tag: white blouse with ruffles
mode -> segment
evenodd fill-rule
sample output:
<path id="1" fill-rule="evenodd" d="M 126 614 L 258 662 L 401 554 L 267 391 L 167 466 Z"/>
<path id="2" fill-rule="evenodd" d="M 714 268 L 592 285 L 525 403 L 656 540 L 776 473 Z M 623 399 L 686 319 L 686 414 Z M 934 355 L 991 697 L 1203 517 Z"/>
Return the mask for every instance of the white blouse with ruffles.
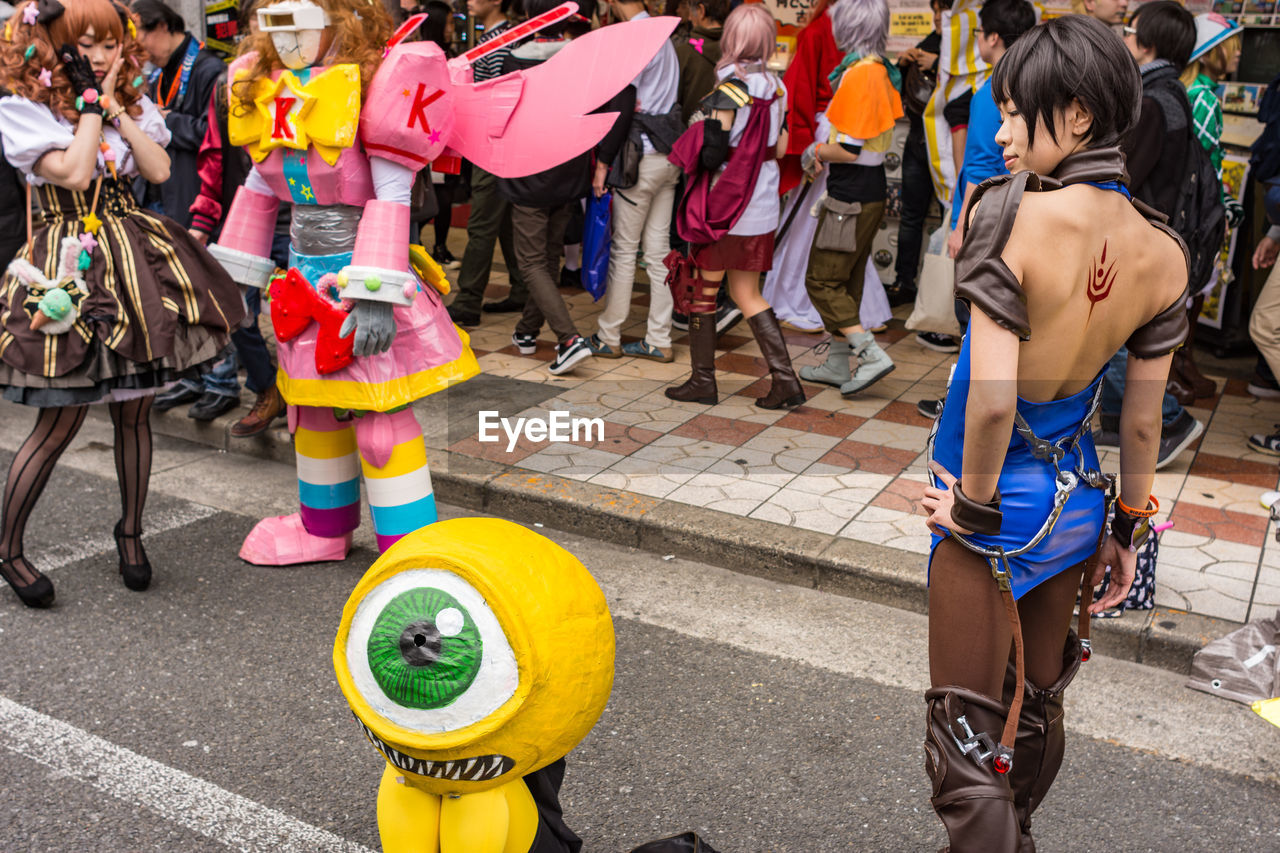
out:
<path id="1" fill-rule="evenodd" d="M 38 186 L 47 182 L 34 173 L 34 167 L 42 155 L 54 150 L 65 150 L 73 142 L 75 129 L 69 121 L 46 106 L 15 95 L 0 98 L 0 141 L 3 145 L 5 159 L 24 174 L 29 183 Z M 144 97 L 138 102 L 143 112 L 135 120 L 147 136 L 161 146 L 167 146 L 172 136 L 159 110 L 151 100 Z M 103 137 L 115 154 L 117 174 L 132 177 L 138 174 L 130 146 L 111 123 L 103 122 Z M 97 172 L 106 170 L 103 154 L 99 150 Z"/>

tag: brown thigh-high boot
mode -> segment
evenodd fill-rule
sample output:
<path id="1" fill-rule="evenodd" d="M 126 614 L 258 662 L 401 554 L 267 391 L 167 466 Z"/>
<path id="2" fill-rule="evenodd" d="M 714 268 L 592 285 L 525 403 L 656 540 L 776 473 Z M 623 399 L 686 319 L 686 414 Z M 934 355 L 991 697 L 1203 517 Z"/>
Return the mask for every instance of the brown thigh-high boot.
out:
<path id="1" fill-rule="evenodd" d="M 1063 652 L 1063 668 L 1060 676 L 1049 686 L 1041 688 L 1026 680 L 1024 700 L 1019 718 L 1014 761 L 1009 780 L 1013 791 L 1015 810 L 1021 832 L 1020 853 L 1035 853 L 1036 848 L 1030 832 L 1030 816 L 1043 800 L 1054 780 L 1062 763 L 1065 745 L 1063 695 L 1066 688 L 1073 679 L 1082 661 L 1082 645 L 1074 631 L 1069 631 Z M 1012 697 L 1016 681 L 1014 664 L 1009 662 L 1003 692 L 1005 697 Z"/>
<path id="2" fill-rule="evenodd" d="M 756 406 L 765 409 L 775 409 L 798 406 L 805 402 L 804 391 L 794 371 L 781 329 L 773 311 L 769 308 L 748 318 L 751 329 L 772 376 L 771 389 L 765 397 L 757 399 Z"/>
<path id="3" fill-rule="evenodd" d="M 950 842 L 949 853 L 1015 853 L 1019 850 L 1020 834 L 1008 776 L 997 773 L 993 767 L 994 747 L 998 744 L 1005 721 L 1006 709 L 1001 703 L 977 692 L 957 687 L 947 686 L 928 689 L 925 695 L 928 708 L 925 748 L 927 773 L 932 781 L 932 805 L 945 826 Z"/>
<path id="4" fill-rule="evenodd" d="M 669 399 L 685 402 L 695 402 L 706 405 L 715 405 L 718 401 L 715 361 L 716 331 L 716 317 L 714 311 L 709 313 L 689 313 L 688 335 L 692 370 L 691 377 L 681 385 L 666 388 L 664 392 Z"/>

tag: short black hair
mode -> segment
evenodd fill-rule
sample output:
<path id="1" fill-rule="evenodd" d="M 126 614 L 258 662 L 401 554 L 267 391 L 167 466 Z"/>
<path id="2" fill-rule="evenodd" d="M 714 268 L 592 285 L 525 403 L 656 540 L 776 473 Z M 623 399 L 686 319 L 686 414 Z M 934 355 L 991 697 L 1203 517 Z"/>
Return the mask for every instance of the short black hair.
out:
<path id="1" fill-rule="evenodd" d="M 1154 0 L 1139 7 L 1132 17 L 1131 24 L 1136 31 L 1136 40 L 1140 46 L 1154 50 L 1157 59 L 1167 60 L 1180 70 L 1188 63 L 1195 45 L 1196 33 L 1195 19 L 1187 9 L 1173 0 Z"/>
<path id="2" fill-rule="evenodd" d="M 730 0 L 688 0 L 692 8 L 702 5 L 705 17 L 718 23 L 723 24 L 731 10 L 731 4 Z"/>
<path id="3" fill-rule="evenodd" d="M 421 25 L 419 31 L 423 40 L 435 43 L 449 56 L 452 46 L 446 42 L 445 35 L 448 21 L 454 14 L 452 6 L 442 0 L 429 0 L 426 4 L 420 8 L 420 12 L 426 14 L 427 18 Z"/>
<path id="4" fill-rule="evenodd" d="M 138 17 L 142 30 L 151 31 L 162 25 L 171 33 L 185 32 L 186 27 L 183 17 L 160 0 L 134 0 L 130 7 Z"/>
<path id="5" fill-rule="evenodd" d="M 1036 25 L 1036 15 L 1034 7 L 1028 0 L 988 0 L 979 10 L 979 17 L 984 34 L 996 34 L 1000 36 L 1006 49 L 1012 47 L 1019 37 Z"/>
<path id="6" fill-rule="evenodd" d="M 935 7 L 943 11 L 949 11 L 952 7 L 952 0 L 930 0 L 930 5 L 931 9 Z"/>
<path id="7" fill-rule="evenodd" d="M 1011 100 L 1025 120 L 1030 140 L 1034 140 L 1037 122 L 1044 121 L 1056 142 L 1056 114 L 1077 100 L 1092 116 L 1087 148 L 1115 146 L 1136 122 L 1141 103 L 1141 81 L 1135 61 L 1120 38 L 1104 24 L 1088 15 L 1067 15 L 1032 27 L 997 62 L 992 79 L 992 93 L 998 105 Z"/>

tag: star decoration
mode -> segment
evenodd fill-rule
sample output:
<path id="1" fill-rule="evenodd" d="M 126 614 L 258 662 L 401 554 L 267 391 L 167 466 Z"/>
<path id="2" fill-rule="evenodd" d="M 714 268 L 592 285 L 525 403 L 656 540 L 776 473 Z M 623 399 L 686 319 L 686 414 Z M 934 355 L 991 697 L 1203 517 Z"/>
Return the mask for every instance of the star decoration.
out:
<path id="1" fill-rule="evenodd" d="M 79 235 L 79 240 L 82 246 L 85 251 L 91 252 L 97 247 L 97 242 L 92 233 L 83 233 Z"/>
<path id="2" fill-rule="evenodd" d="M 300 192 L 303 197 L 307 200 L 310 201 L 314 200 L 314 195 L 310 187 L 304 186 Z"/>
<path id="3" fill-rule="evenodd" d="M 295 186 L 296 184 L 296 179 L 292 178 L 288 178 L 288 182 L 290 186 Z"/>
<path id="4" fill-rule="evenodd" d="M 99 230 L 103 224 L 93 211 L 81 218 L 87 232 L 91 235 L 95 235 Z"/>
<path id="5" fill-rule="evenodd" d="M 23 13 L 23 22 L 29 26 L 33 26 L 37 23 L 39 10 L 36 3 L 31 3 L 24 8 Z"/>
<path id="6" fill-rule="evenodd" d="M 51 87 L 52 81 L 50 69 L 43 68 L 42 69 L 38 76 L 38 82 L 45 87 Z"/>
<path id="7" fill-rule="evenodd" d="M 267 151 L 282 148 L 305 150 L 309 143 L 305 119 L 317 103 L 317 98 L 304 87 L 292 73 L 286 71 L 271 85 L 255 98 L 254 104 L 262 119 L 259 145 L 262 150 Z M 277 111 L 284 111 L 280 116 Z"/>
<path id="8" fill-rule="evenodd" d="M 402 89 L 402 96 L 407 97 L 409 97 L 411 93 L 408 89 L 404 89 L 403 91 Z"/>
<path id="9" fill-rule="evenodd" d="M 433 144 L 439 142 L 441 138 L 441 132 L 438 130 L 433 130 L 428 136 L 429 142 Z"/>

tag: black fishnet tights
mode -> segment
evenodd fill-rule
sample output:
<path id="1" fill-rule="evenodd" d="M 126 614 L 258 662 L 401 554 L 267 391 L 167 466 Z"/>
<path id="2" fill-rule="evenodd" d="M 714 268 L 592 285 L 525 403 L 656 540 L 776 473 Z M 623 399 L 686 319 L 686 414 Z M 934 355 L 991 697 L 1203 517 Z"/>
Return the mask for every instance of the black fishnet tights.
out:
<path id="1" fill-rule="evenodd" d="M 0 566 L 0 572 L 13 585 L 25 588 L 41 576 L 22 556 L 25 527 L 57 461 L 79 431 L 87 412 L 86 406 L 40 409 L 34 428 L 15 455 L 10 467 L 3 494 L 3 531 L 0 535 L 0 557 L 7 562 Z"/>
<path id="2" fill-rule="evenodd" d="M 122 515 L 119 530 L 123 537 L 119 540 L 124 556 L 124 563 L 141 564 L 147 559 L 140 540 L 142 515 L 148 491 L 152 457 L 152 435 L 149 420 L 153 397 L 148 395 L 137 399 L 109 404 L 109 411 L 114 427 L 114 453 L 121 497 Z"/>

